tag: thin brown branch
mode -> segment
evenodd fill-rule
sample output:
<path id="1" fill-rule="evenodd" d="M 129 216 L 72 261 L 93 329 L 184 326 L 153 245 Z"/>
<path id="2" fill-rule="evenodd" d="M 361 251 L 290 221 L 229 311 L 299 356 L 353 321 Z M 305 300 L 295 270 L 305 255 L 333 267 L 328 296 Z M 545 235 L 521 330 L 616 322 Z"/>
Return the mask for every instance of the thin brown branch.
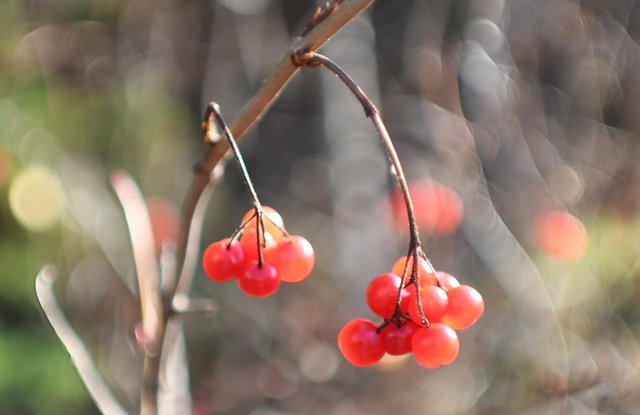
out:
<path id="1" fill-rule="evenodd" d="M 244 134 L 264 115 L 299 68 L 292 60 L 290 51 L 287 51 L 257 92 L 241 111 L 230 125 L 230 130 L 237 140 L 241 140 Z M 197 165 L 197 170 L 183 204 L 182 240 L 179 244 L 177 264 L 180 271 L 186 254 L 186 242 L 189 238 L 190 225 L 194 211 L 202 194 L 210 179 L 210 173 L 214 168 L 225 156 L 229 150 L 229 144 L 222 140 L 217 143 L 209 145 L 205 153 Z M 300 50 L 315 51 L 375 0 L 346 0 L 307 33 L 294 39 L 291 50 Z"/>
<path id="2" fill-rule="evenodd" d="M 339 66 L 329 58 L 316 52 L 304 52 L 300 50 L 295 52 L 296 58 L 301 65 L 314 66 L 322 65 L 338 76 L 361 104 L 367 117 L 371 120 L 379 136 L 386 151 L 404 198 L 409 223 L 410 239 L 410 246 L 418 249 L 421 245 L 419 237 L 419 231 L 411 198 L 406 178 L 401 164 L 394 146 L 387 129 L 376 107 L 366 94 L 348 74 Z"/>
<path id="3" fill-rule="evenodd" d="M 309 33 L 311 31 L 320 23 L 333 13 L 345 0 L 330 0 L 322 7 L 318 7 L 314 12 L 307 22 L 300 31 L 299 36 L 302 37 Z"/>
<path id="4" fill-rule="evenodd" d="M 175 290 L 168 288 L 167 293 L 172 300 L 184 298 L 190 289 L 195 274 L 194 267 L 198 253 L 202 222 L 205 209 L 216 177 L 215 170 L 217 166 L 221 170 L 224 163 L 229 157 L 230 144 L 228 140 L 209 140 L 210 129 L 206 127 L 205 140 L 208 144 L 204 154 L 195 166 L 193 179 L 183 202 L 182 211 L 181 231 L 177 243 L 177 248 Z M 315 51 L 375 0 L 346 0 L 338 2 L 334 2 L 337 6 L 320 19 L 316 19 L 309 32 L 297 37 L 268 77 L 254 96 L 243 108 L 228 128 L 236 140 L 241 140 L 244 135 L 267 111 L 299 68 L 292 60 L 291 50 L 301 49 Z M 147 391 L 157 399 L 158 378 L 160 369 L 160 359 L 155 358 L 151 361 L 144 360 L 143 379 L 150 381 L 143 384 L 143 390 Z M 171 317 L 165 313 L 165 323 Z M 146 414 L 144 406 L 141 412 Z"/>
<path id="5" fill-rule="evenodd" d="M 377 108 L 352 78 L 338 65 L 327 57 L 316 52 L 307 52 L 303 50 L 293 50 L 296 63 L 302 66 L 323 66 L 336 75 L 347 87 L 363 107 L 365 114 L 372 122 L 380 138 L 389 158 L 403 195 L 409 223 L 410 238 L 408 254 L 398 291 L 394 316 L 383 324 L 382 328 L 391 320 L 395 320 L 399 325 L 401 320 L 401 311 L 400 306 L 402 298 L 402 290 L 407 284 L 407 264 L 411 261 L 410 283 L 415 284 L 418 310 L 419 315 L 423 324 L 428 327 L 429 323 L 424 314 L 421 298 L 420 274 L 418 270 L 418 256 L 426 260 L 431 272 L 436 273 L 421 246 L 419 231 L 413 205 L 405 175 L 394 145 Z"/>
<path id="6" fill-rule="evenodd" d="M 119 404 L 100 375 L 86 347 L 80 338 L 64 315 L 57 302 L 53 289 L 53 285 L 56 279 L 56 275 L 54 267 L 50 265 L 44 267 L 37 276 L 35 285 L 37 297 L 43 311 L 58 337 L 66 348 L 77 371 L 98 409 L 104 414 L 126 415 L 127 413 Z"/>

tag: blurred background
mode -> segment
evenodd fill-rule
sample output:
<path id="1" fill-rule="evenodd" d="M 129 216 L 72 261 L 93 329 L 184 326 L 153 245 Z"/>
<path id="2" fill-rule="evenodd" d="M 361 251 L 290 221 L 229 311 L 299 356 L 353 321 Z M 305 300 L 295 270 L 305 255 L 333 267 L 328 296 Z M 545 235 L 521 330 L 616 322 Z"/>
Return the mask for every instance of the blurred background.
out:
<path id="1" fill-rule="evenodd" d="M 221 307 L 214 316 L 194 315 L 184 322 L 189 376 L 175 413 L 214 414 L 640 414 L 640 256 L 640 47 L 640 9 L 635 1 L 497 0 L 380 0 L 321 50 L 343 66 L 381 109 L 406 170 L 414 197 L 425 249 L 436 268 L 449 272 L 484 295 L 486 314 L 473 328 L 460 332 L 461 354 L 454 364 L 438 370 L 424 370 L 410 358 L 387 358 L 372 368 L 352 368 L 337 351 L 336 335 L 344 323 L 359 316 L 376 320 L 363 299 L 368 282 L 388 269 L 407 249 L 406 219 L 383 149 L 362 110 L 335 77 L 317 68 L 299 72 L 274 106 L 240 144 L 262 202 L 279 210 L 290 233 L 304 235 L 315 246 L 317 263 L 312 276 L 300 284 L 286 285 L 268 299 L 249 299 L 234 284 L 214 284 L 198 269 L 191 296 L 216 299 Z M 175 236 L 177 211 L 191 178 L 191 167 L 204 149 L 198 124 L 206 103 L 215 98 L 230 121 L 255 92 L 317 3 L 309 0 L 109 0 L 1 0 L 0 13 L 0 414 L 97 414 L 66 353 L 40 311 L 34 292 L 35 275 L 45 263 L 55 263 L 61 276 L 56 285 L 57 298 L 123 408 L 136 412 L 142 361 L 132 334 L 140 317 L 131 249 L 121 209 L 109 185 L 109 174 L 118 169 L 132 174 L 147 198 L 158 246 Z M 231 233 L 250 206 L 236 167 L 230 163 L 207 209 L 201 249 Z"/>

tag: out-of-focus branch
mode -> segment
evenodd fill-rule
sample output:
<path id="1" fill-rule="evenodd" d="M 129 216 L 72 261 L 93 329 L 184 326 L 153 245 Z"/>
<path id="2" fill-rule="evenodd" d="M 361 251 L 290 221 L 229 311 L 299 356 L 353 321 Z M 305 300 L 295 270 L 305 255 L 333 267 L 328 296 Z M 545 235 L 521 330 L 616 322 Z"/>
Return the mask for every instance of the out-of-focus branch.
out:
<path id="1" fill-rule="evenodd" d="M 122 172 L 117 172 L 111 175 L 111 184 L 118 197 L 124 211 L 132 246 L 137 278 L 140 294 L 140 300 L 142 315 L 142 327 L 143 339 L 142 343 L 145 353 L 142 377 L 140 409 L 140 413 L 146 415 L 157 415 L 158 395 L 158 383 L 159 357 L 164 331 L 165 321 L 163 317 L 166 313 L 163 306 L 160 290 L 159 272 L 150 219 L 142 194 L 133 180 L 126 174 Z"/>
<path id="2" fill-rule="evenodd" d="M 142 323 L 145 347 L 145 353 L 152 355 L 157 354 L 163 329 L 163 311 L 160 293 L 158 262 L 155 249 L 150 219 L 142 194 L 132 178 L 123 172 L 116 172 L 111 175 L 111 184 L 122 206 L 125 216 L 132 246 L 140 297 L 142 313 Z"/>
<path id="3" fill-rule="evenodd" d="M 191 287 L 195 273 L 195 268 L 198 261 L 202 228 L 207 205 L 215 184 L 222 177 L 224 170 L 221 165 L 219 168 L 215 168 L 211 175 L 210 181 L 203 190 L 191 215 L 191 220 L 189 224 L 188 237 L 184 250 L 185 252 L 182 266 L 176 264 L 176 271 L 180 272 L 175 290 L 174 300 L 180 297 L 186 297 Z"/>
<path id="4" fill-rule="evenodd" d="M 176 273 L 177 278 L 165 286 L 165 299 L 170 301 L 173 308 L 164 310 L 164 322 L 167 323 L 174 313 L 187 313 L 191 311 L 198 311 L 196 305 L 186 301 L 194 277 L 198 254 L 202 223 L 206 207 L 215 179 L 219 177 L 230 149 L 229 141 L 204 139 L 209 144 L 206 151 L 196 165 L 194 177 L 183 202 L 181 228 L 177 243 Z M 245 106 L 230 125 L 229 130 L 238 140 L 263 116 L 299 68 L 291 59 L 291 50 L 305 50 L 314 51 L 318 48 L 375 0 L 333 0 L 327 3 L 326 11 L 321 10 L 313 15 L 305 27 L 305 32 L 296 38 L 259 90 Z M 145 401 L 153 400 L 157 405 L 158 380 L 160 373 L 162 356 L 150 358 L 147 354 L 143 371 L 143 394 L 141 414 L 157 413 L 157 407 L 145 406 Z M 172 350 L 175 336 L 169 336 L 164 341 L 161 353 Z M 160 326 L 161 338 L 166 335 Z M 149 392 L 149 396 L 145 400 L 145 390 Z M 184 309 L 180 309 L 180 304 L 188 306 Z M 210 304 L 203 308 L 211 308 Z"/>
<path id="5" fill-rule="evenodd" d="M 37 276 L 35 285 L 37 297 L 43 311 L 53 328 L 56 334 L 68 351 L 81 379 L 97 407 L 103 414 L 126 415 L 127 413 L 120 405 L 114 397 L 95 366 L 87 348 L 74 330 L 58 305 L 53 289 L 53 285 L 56 278 L 54 266 L 48 265 L 43 268 Z"/>

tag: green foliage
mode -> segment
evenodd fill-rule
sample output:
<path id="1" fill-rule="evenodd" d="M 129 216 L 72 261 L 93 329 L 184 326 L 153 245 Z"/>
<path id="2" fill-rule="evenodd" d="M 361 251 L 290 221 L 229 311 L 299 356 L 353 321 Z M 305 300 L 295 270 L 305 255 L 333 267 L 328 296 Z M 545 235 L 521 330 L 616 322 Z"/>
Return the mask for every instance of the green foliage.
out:
<path id="1" fill-rule="evenodd" d="M 5 413 L 20 408 L 24 411 L 27 407 L 37 414 L 50 414 L 91 413 L 91 404 L 86 391 L 72 365 L 69 356 L 57 339 L 47 330 L 0 330 L 0 412 Z"/>

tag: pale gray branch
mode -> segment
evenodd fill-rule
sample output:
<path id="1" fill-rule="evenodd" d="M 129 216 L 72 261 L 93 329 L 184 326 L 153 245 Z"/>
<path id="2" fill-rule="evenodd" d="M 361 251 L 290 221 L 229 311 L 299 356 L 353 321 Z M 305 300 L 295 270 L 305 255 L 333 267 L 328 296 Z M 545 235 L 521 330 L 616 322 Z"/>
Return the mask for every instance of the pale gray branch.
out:
<path id="1" fill-rule="evenodd" d="M 120 405 L 114 397 L 95 366 L 88 350 L 69 322 L 64 315 L 57 302 L 53 289 L 53 284 L 56 279 L 55 267 L 48 265 L 41 270 L 36 279 L 36 294 L 41 307 L 57 335 L 69 353 L 78 373 L 94 402 L 101 412 L 108 415 L 126 415 L 127 413 Z"/>
<path id="2" fill-rule="evenodd" d="M 148 354 L 157 355 L 163 329 L 163 312 L 160 291 L 159 270 L 150 219 L 143 196 L 138 187 L 131 177 L 123 172 L 116 172 L 111 175 L 111 184 L 122 206 L 127 224 L 133 252 L 137 279 L 139 287 L 145 350 Z"/>

